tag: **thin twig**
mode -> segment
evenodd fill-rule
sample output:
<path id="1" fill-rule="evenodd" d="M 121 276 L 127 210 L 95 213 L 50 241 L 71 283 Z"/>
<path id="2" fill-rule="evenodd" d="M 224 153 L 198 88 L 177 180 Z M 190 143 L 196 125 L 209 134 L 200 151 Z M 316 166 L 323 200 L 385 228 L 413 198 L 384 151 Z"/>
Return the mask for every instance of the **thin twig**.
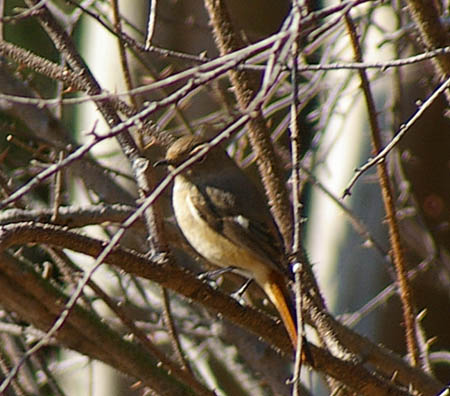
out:
<path id="1" fill-rule="evenodd" d="M 127 91 L 131 91 L 133 87 L 131 75 L 124 42 L 122 38 L 122 28 L 121 17 L 119 9 L 119 4 L 118 0 L 112 0 L 112 4 L 114 23 L 117 34 L 118 40 L 118 44 L 120 61 L 125 84 Z M 138 105 L 135 96 L 129 94 L 129 99 L 134 109 L 138 109 Z"/>
<path id="2" fill-rule="evenodd" d="M 291 250 L 294 262 L 292 268 L 295 279 L 295 298 L 297 318 L 297 324 L 296 322 L 298 336 L 295 357 L 293 380 L 293 395 L 299 396 L 300 392 L 300 379 L 302 363 L 304 358 L 303 341 L 305 332 L 303 319 L 302 292 L 301 277 L 302 265 L 300 255 L 300 247 L 302 240 L 302 224 L 300 194 L 300 152 L 301 144 L 300 127 L 298 117 L 298 76 L 297 71 L 299 51 L 298 45 L 298 41 L 294 38 L 291 51 L 292 60 L 291 73 L 292 96 L 290 110 L 290 132 L 292 173 L 291 177 L 292 183 L 293 229 L 292 247 Z M 300 28 L 301 15 L 298 2 L 294 3 L 294 15 L 293 26 Z"/>
<path id="3" fill-rule="evenodd" d="M 156 18 L 156 12 L 157 0 L 150 0 L 149 18 L 148 19 L 147 30 L 145 44 L 145 48 L 146 50 L 150 49 L 153 36 L 155 28 Z"/>
<path id="4" fill-rule="evenodd" d="M 406 123 L 401 125 L 398 131 L 385 148 L 379 151 L 377 155 L 370 159 L 362 166 L 357 169 L 353 177 L 346 187 L 342 196 L 344 197 L 351 194 L 351 189 L 362 174 L 375 165 L 381 164 L 385 160 L 387 156 L 395 147 L 411 128 L 424 113 L 435 101 L 443 92 L 450 88 L 450 77 L 436 89 L 433 92 L 419 107 L 415 114 Z"/>
<path id="5" fill-rule="evenodd" d="M 430 3 L 426 0 L 407 0 L 408 9 L 420 32 L 421 37 L 427 47 L 433 49 L 443 47 L 449 45 L 449 38 L 447 30 L 443 25 L 440 18 L 436 4 Z M 450 56 L 446 53 L 445 55 L 441 55 L 433 59 L 433 63 L 437 73 L 442 79 L 447 78 L 450 74 Z M 450 91 L 446 89 L 445 94 L 448 102 L 450 105 Z"/>
<path id="6" fill-rule="evenodd" d="M 52 201 L 53 213 L 51 218 L 51 222 L 56 222 L 59 210 L 60 204 L 61 206 L 62 184 L 62 174 L 63 170 L 62 169 L 56 173 L 55 176 L 54 183 L 54 187 L 52 191 L 53 203 Z M 64 155 L 63 151 L 60 151 L 58 157 L 59 162 L 63 159 Z"/>
<path id="7" fill-rule="evenodd" d="M 173 351 L 175 354 L 178 362 L 182 369 L 189 372 L 192 376 L 192 370 L 190 366 L 183 353 L 182 347 L 180 341 L 178 332 L 173 321 L 172 311 L 171 311 L 169 294 L 166 288 L 162 287 L 161 290 L 163 295 L 162 298 L 164 310 L 164 322 L 168 332 L 171 342 Z"/>
<path id="8" fill-rule="evenodd" d="M 406 331 L 407 348 L 410 356 L 410 361 L 413 366 L 417 366 L 420 362 L 420 355 L 415 323 L 414 306 L 411 287 L 407 276 L 406 263 L 403 250 L 400 239 L 400 233 L 395 211 L 394 199 L 385 163 L 378 163 L 377 169 L 388 225 L 394 265 L 397 274 L 403 311 L 403 318 L 405 323 Z M 377 112 L 370 85 L 368 78 L 364 70 L 359 70 L 359 74 L 368 112 L 371 130 L 372 144 L 374 153 L 378 153 L 381 148 L 381 136 L 377 118 Z M 354 55 L 356 61 L 362 62 L 362 53 L 355 27 L 348 13 L 345 18 L 347 29 L 349 33 Z"/>
<path id="9" fill-rule="evenodd" d="M 138 338 L 141 343 L 149 352 L 155 356 L 168 372 L 181 379 L 192 388 L 192 390 L 202 395 L 214 396 L 214 393 L 206 389 L 195 377 L 192 371 L 184 367 L 180 370 L 173 361 L 163 354 L 144 332 L 137 327 L 131 318 L 129 318 L 125 311 L 117 304 L 94 282 L 90 279 L 88 285 L 130 330 L 133 335 Z"/>

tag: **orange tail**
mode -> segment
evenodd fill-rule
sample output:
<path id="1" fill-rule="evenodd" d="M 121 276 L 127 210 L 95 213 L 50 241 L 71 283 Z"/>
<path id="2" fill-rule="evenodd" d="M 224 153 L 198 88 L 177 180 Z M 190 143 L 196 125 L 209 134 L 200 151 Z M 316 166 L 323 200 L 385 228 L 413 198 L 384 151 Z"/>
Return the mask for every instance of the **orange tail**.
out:
<path id="1" fill-rule="evenodd" d="M 295 316 L 295 311 L 292 306 L 291 298 L 285 290 L 284 283 L 285 281 L 281 275 L 272 270 L 269 276 L 262 286 L 265 292 L 278 311 L 295 350 L 297 349 L 298 335 Z"/>

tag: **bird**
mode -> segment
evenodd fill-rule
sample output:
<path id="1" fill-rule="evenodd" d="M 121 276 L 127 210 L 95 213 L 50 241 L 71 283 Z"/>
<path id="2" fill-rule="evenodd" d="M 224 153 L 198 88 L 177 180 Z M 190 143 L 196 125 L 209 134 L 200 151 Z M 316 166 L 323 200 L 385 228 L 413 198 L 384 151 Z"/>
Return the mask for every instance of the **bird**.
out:
<path id="1" fill-rule="evenodd" d="M 261 287 L 278 312 L 295 350 L 298 338 L 293 300 L 288 286 L 289 278 L 286 268 L 282 265 L 284 258 L 282 241 L 263 195 L 244 172 L 221 147 L 214 147 L 201 158 L 183 171 L 175 175 L 172 193 L 172 205 L 177 223 L 182 233 L 193 248 L 210 263 L 222 268 L 233 267 L 243 272 Z M 178 138 L 168 149 L 164 160 L 159 162 L 168 166 L 171 171 L 203 149 L 210 143 L 197 136 L 190 135 Z"/>

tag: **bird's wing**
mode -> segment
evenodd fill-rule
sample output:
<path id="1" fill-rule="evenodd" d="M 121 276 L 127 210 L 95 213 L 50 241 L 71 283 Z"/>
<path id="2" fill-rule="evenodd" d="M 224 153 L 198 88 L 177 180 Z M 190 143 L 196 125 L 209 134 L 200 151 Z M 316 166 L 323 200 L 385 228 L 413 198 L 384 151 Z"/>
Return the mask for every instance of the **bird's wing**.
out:
<path id="1" fill-rule="evenodd" d="M 204 187 L 196 187 L 198 194 L 191 194 L 192 202 L 200 216 L 216 231 L 234 243 L 251 251 L 258 254 L 262 260 L 279 272 L 285 272 L 281 265 L 283 258 L 283 251 L 281 241 L 269 212 L 267 208 L 260 202 L 255 202 L 255 199 L 260 199 L 258 194 L 253 197 L 252 190 L 247 202 L 236 202 L 236 194 L 230 194 L 221 189 L 216 186 L 208 186 Z"/>

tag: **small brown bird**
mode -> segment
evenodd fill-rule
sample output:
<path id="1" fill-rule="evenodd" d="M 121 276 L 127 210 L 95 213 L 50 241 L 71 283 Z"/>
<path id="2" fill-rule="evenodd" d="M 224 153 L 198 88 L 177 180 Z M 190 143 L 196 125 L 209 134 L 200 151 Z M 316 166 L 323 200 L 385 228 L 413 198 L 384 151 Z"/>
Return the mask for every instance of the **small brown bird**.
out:
<path id="1" fill-rule="evenodd" d="M 279 264 L 283 262 L 283 251 L 280 237 L 263 197 L 245 174 L 222 148 L 213 148 L 206 156 L 175 177 L 172 199 L 176 220 L 186 239 L 197 252 L 213 264 L 222 267 L 235 267 L 249 274 L 264 291 L 278 311 L 294 347 L 297 347 L 297 332 L 292 301 L 287 285 L 288 278 Z M 167 151 L 165 163 L 173 169 L 194 155 L 206 145 L 200 138 L 187 136 L 178 139 Z"/>

